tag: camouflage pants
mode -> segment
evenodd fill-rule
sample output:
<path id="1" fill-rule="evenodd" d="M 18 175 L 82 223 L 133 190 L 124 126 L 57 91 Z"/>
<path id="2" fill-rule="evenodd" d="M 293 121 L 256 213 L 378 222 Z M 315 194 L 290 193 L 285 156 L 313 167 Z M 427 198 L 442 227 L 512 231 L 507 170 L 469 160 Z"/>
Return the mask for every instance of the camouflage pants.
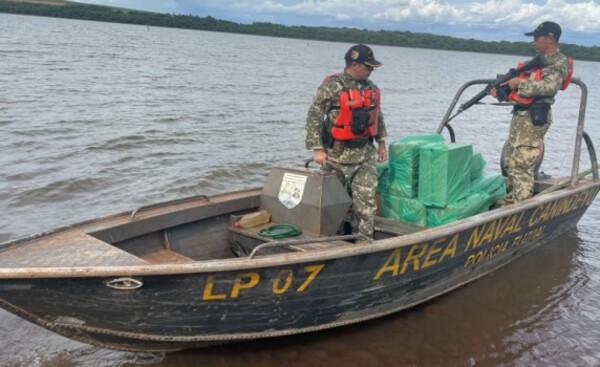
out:
<path id="1" fill-rule="evenodd" d="M 504 163 L 503 167 L 507 174 L 508 180 L 508 188 L 509 192 L 504 201 L 508 203 L 517 202 L 530 198 L 533 194 L 534 174 L 535 165 L 540 153 L 540 148 L 543 142 L 544 137 L 552 122 L 551 110 L 548 115 L 548 123 L 540 126 L 534 126 L 531 121 L 528 111 L 518 111 L 513 113 L 510 128 L 508 140 L 505 149 L 503 159 Z"/>
<path id="2" fill-rule="evenodd" d="M 334 169 L 343 185 L 348 189 L 352 196 L 354 217 L 352 221 L 352 225 L 353 233 L 358 233 L 369 237 L 373 237 L 374 225 L 374 217 L 376 209 L 375 197 L 377 182 L 377 174 L 375 164 L 375 158 L 373 157 L 368 160 L 360 164 L 342 164 L 333 162 L 329 162 Z"/>

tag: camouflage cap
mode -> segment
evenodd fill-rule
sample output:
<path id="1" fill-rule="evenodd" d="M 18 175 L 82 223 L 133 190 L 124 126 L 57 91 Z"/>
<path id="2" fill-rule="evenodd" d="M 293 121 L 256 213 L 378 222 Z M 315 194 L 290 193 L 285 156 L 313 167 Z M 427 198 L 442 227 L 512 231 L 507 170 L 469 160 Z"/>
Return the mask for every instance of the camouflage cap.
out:
<path id="1" fill-rule="evenodd" d="M 376 60 L 372 51 L 371 48 L 363 44 L 358 44 L 353 46 L 346 52 L 345 57 L 345 62 L 355 62 L 364 64 L 370 66 L 374 68 L 382 65 L 382 63 Z"/>

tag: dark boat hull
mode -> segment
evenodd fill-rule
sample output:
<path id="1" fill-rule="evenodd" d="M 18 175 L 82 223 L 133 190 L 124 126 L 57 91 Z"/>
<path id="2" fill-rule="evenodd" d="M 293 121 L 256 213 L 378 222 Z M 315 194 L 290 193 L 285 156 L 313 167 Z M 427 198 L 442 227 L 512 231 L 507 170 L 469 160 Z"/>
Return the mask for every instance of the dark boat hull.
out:
<path id="1" fill-rule="evenodd" d="M 414 238 L 411 243 L 401 242 L 398 236 L 380 240 L 371 245 L 349 251 L 325 251 L 322 256 L 306 256 L 297 253 L 273 256 L 274 263 L 257 262 L 255 267 L 237 258 L 243 266 L 205 267 L 196 272 L 172 272 L 168 274 L 151 274 L 146 270 L 136 272 L 135 268 L 113 276 L 79 276 L 0 280 L 0 302 L 3 308 L 55 332 L 86 343 L 122 350 L 166 351 L 260 338 L 274 337 L 314 331 L 365 321 L 405 309 L 443 294 L 481 277 L 539 246 L 573 229 L 600 189 L 599 183 L 561 193 L 557 193 L 524 206 L 491 212 L 449 225 L 424 231 L 406 239 Z M 142 283 L 139 289 L 123 290 L 106 287 L 107 282 L 121 276 L 127 276 Z"/>

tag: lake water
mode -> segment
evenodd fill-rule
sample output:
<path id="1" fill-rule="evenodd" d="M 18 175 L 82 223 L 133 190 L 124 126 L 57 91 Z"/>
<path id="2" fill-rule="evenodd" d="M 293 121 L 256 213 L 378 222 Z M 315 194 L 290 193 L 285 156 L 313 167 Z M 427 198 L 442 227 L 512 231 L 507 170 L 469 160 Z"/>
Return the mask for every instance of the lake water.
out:
<path id="1" fill-rule="evenodd" d="M 296 40 L 0 14 L 0 242 L 92 218 L 133 209 L 142 205 L 200 194 L 210 194 L 260 186 L 273 165 L 299 164 L 311 155 L 304 149 L 304 119 L 315 90 L 324 76 L 341 71 L 349 44 Z M 291 365 L 334 366 L 600 366 L 600 220 L 600 200 L 596 200 L 573 232 L 474 283 L 424 305 L 385 318 L 353 326 L 287 338 L 172 353 L 127 353 L 100 349 L 63 338 L 0 310 L 0 366 L 244 366 Z M 385 64 L 371 75 L 383 92 L 383 107 L 390 140 L 412 133 L 434 132 L 458 88 L 468 80 L 493 77 L 529 56 L 523 57 L 373 46 L 377 58 Z M 506 107 L 476 106 L 452 122 L 458 141 L 471 143 L 485 156 L 488 172 L 499 172 L 498 160 L 511 115 Z M 554 175 L 569 175 L 580 91 L 574 86 L 559 95 L 555 108 L 555 122 L 546 138 L 546 158 L 541 170 Z M 576 61 L 575 72 L 589 87 L 586 130 L 600 147 L 600 69 L 597 63 Z M 590 166 L 585 151 L 581 170 Z"/>

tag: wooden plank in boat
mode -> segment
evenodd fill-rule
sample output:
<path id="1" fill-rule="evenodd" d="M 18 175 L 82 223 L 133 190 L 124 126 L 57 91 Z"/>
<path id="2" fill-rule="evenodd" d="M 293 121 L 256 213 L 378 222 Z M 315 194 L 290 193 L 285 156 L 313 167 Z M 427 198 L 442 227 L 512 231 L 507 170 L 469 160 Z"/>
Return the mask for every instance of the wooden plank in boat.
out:
<path id="1" fill-rule="evenodd" d="M 151 263 L 186 263 L 193 262 L 194 260 L 186 256 L 180 254 L 171 250 L 165 248 L 151 253 L 143 256 L 142 258 L 147 261 Z"/>
<path id="2" fill-rule="evenodd" d="M 374 222 L 375 230 L 378 231 L 395 235 L 404 235 L 414 233 L 425 229 L 428 227 L 424 227 L 413 224 L 390 219 L 382 217 L 376 216 Z"/>
<path id="3" fill-rule="evenodd" d="M 148 264 L 148 262 L 140 258 L 76 229 L 66 231 L 39 238 L 25 245 L 8 248 L 0 258 L 0 267 L 9 268 L 48 267 L 93 266 L 119 266 Z"/>

